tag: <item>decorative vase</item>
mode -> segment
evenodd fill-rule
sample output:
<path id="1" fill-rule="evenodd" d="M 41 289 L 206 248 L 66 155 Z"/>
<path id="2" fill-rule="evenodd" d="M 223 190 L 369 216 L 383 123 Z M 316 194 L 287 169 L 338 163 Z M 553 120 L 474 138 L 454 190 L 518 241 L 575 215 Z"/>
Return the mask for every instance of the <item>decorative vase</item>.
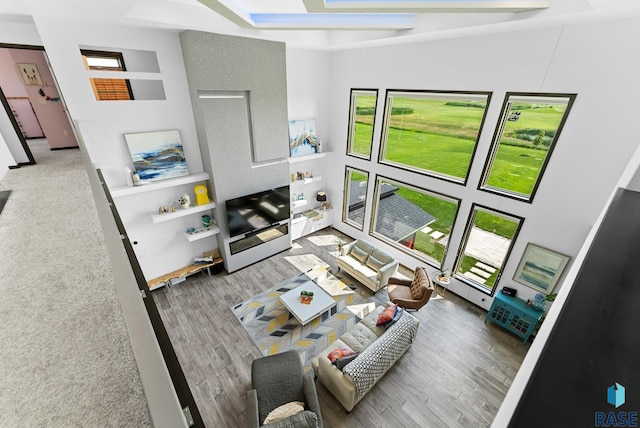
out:
<path id="1" fill-rule="evenodd" d="M 546 303 L 545 298 L 542 294 L 538 293 L 534 298 L 531 303 L 531 307 L 535 310 L 539 312 L 542 312 L 546 310 Z"/>
<path id="2" fill-rule="evenodd" d="M 180 204 L 183 209 L 187 209 L 190 208 L 190 202 L 185 202 L 187 203 L 182 203 Z"/>

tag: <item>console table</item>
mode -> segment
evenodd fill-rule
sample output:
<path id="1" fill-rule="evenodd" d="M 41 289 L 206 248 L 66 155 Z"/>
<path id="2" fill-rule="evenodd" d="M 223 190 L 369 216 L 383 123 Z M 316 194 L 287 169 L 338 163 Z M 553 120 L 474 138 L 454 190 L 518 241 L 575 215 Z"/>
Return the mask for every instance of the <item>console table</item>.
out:
<path id="1" fill-rule="evenodd" d="M 502 294 L 502 292 L 498 292 L 494 297 L 494 300 L 485 319 L 485 324 L 487 320 L 492 321 L 522 338 L 525 345 L 532 333 L 544 314 L 544 312 L 539 312 L 528 306 L 524 300 Z"/>

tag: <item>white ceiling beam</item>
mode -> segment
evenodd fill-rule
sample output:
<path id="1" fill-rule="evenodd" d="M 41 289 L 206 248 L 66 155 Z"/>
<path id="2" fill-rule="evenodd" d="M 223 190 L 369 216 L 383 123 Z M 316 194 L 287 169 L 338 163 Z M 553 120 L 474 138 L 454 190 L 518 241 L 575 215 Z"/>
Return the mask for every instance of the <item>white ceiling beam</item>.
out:
<path id="1" fill-rule="evenodd" d="M 481 12 L 498 13 L 509 13 L 520 12 L 550 8 L 550 1 L 544 0 L 524 0 L 520 1 L 514 0 L 474 1 L 419 0 L 397 1 L 387 0 L 302 0 L 308 12 L 313 13 L 477 13 Z"/>

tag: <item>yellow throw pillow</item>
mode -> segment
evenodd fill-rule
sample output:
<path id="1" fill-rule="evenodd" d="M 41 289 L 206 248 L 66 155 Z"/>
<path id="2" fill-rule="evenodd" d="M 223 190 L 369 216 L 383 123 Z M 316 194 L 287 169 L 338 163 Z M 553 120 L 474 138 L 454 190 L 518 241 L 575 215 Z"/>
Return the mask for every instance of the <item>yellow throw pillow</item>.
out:
<path id="1" fill-rule="evenodd" d="M 304 402 L 298 402 L 290 402 L 280 406 L 270 412 L 265 419 L 263 423 L 264 424 L 272 423 L 304 411 Z"/>

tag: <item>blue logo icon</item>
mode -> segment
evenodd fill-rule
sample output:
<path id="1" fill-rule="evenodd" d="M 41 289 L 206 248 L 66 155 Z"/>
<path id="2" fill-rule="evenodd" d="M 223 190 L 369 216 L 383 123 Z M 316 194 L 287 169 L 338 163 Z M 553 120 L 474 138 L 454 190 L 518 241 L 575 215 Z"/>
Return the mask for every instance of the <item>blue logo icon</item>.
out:
<path id="1" fill-rule="evenodd" d="M 620 411 L 619 410 L 606 412 L 598 411 L 594 412 L 595 420 L 595 427 L 638 427 L 638 411 Z M 626 399 L 625 394 L 625 387 L 616 382 L 615 384 L 607 388 L 607 402 L 616 408 L 616 409 L 625 404 Z"/>
<path id="2" fill-rule="evenodd" d="M 625 387 L 616 382 L 614 385 L 610 386 L 607 390 L 607 402 L 617 408 L 625 403 Z"/>

